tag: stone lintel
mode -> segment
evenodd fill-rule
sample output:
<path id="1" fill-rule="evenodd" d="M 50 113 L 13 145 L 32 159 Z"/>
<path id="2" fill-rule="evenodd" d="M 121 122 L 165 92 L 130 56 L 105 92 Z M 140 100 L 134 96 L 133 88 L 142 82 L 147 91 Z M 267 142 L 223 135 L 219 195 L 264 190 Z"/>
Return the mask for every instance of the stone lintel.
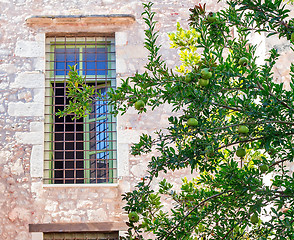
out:
<path id="1" fill-rule="evenodd" d="M 29 232 L 42 232 L 46 233 L 55 232 L 108 232 L 121 231 L 126 231 L 128 227 L 127 226 L 124 222 L 97 222 L 93 223 L 61 223 L 39 224 L 29 224 Z"/>
<path id="2" fill-rule="evenodd" d="M 58 15 L 52 16 L 48 15 L 42 16 L 33 16 L 26 19 L 26 23 L 33 26 L 56 25 L 77 25 L 75 24 L 87 25 L 129 25 L 135 22 L 135 18 L 133 15 L 127 14 L 111 14 L 107 15 Z"/>

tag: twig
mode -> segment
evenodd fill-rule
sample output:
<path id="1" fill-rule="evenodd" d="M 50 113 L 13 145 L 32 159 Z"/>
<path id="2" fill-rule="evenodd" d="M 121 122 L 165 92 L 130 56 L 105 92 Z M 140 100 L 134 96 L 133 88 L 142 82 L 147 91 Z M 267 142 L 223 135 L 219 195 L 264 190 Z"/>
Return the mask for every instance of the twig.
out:
<path id="1" fill-rule="evenodd" d="M 289 160 L 290 159 L 285 159 L 278 161 L 271 164 L 269 167 L 272 167 L 279 164 Z"/>
<path id="2" fill-rule="evenodd" d="M 277 100 L 285 107 L 291 110 L 293 110 L 289 105 L 280 99 L 270 92 L 268 92 L 269 95 L 273 97 Z M 265 90 L 259 82 L 257 80 L 257 84 L 258 86 L 261 90 Z"/>
<path id="3" fill-rule="evenodd" d="M 238 112 L 243 111 L 242 109 L 238 108 L 231 107 L 224 105 L 223 105 L 216 103 L 212 102 L 211 104 L 221 107 L 227 109 L 235 111 L 240 111 Z"/>
<path id="4" fill-rule="evenodd" d="M 265 123 L 277 123 L 289 125 L 294 125 L 294 122 L 289 122 L 283 121 L 273 120 L 271 121 L 265 121 L 249 122 L 243 123 L 233 124 L 228 126 L 216 128 L 212 129 L 215 130 L 222 130 L 228 128 L 234 127 L 242 125 L 251 125 Z"/>
<path id="5" fill-rule="evenodd" d="M 226 193 L 232 192 L 232 189 L 231 191 L 223 192 L 216 194 L 204 200 L 198 204 L 189 211 L 181 220 L 181 221 L 177 222 L 179 223 L 171 229 L 165 238 L 165 239 L 169 239 L 168 238 L 173 231 L 178 227 L 180 223 L 184 221 L 195 209 L 202 205 L 206 202 L 210 200 L 211 199 L 215 198 L 222 195 Z"/>

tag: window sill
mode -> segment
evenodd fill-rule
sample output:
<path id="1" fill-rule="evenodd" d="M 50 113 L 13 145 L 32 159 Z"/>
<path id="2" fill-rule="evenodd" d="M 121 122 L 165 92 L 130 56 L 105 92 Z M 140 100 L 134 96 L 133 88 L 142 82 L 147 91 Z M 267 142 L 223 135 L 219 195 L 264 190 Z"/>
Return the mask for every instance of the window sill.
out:
<path id="1" fill-rule="evenodd" d="M 43 188 L 86 188 L 90 187 L 92 188 L 109 187 L 118 187 L 119 184 L 117 183 L 99 183 L 95 184 L 43 184 Z"/>
<path id="2" fill-rule="evenodd" d="M 123 221 L 119 222 L 107 222 L 85 223 L 59 223 L 37 224 L 29 224 L 29 232 L 42 232 L 46 233 L 55 232 L 102 232 L 123 231 L 126 231 L 128 227 L 127 226 Z"/>

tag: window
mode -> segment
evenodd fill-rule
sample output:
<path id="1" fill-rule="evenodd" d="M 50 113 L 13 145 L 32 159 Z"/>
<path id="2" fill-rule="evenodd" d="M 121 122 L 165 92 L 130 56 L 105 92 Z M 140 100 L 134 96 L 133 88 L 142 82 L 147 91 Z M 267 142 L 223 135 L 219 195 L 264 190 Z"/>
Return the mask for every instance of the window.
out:
<path id="1" fill-rule="evenodd" d="M 112 232 L 114 233 L 44 233 L 44 235 L 43 239 L 46 240 L 118 240 L 118 233 L 116 232 Z"/>
<path id="2" fill-rule="evenodd" d="M 114 39 L 113 35 L 108 35 L 100 36 L 95 34 L 86 36 L 48 36 L 46 40 L 46 52 L 45 123 L 45 148 L 44 183 L 51 184 L 75 184 L 112 183 L 116 182 L 116 122 L 115 117 L 110 114 L 110 106 L 108 105 L 107 94 L 108 88 L 115 88 L 115 62 Z M 95 87 L 95 89 L 101 93 L 101 98 L 95 97 L 92 106 L 92 111 L 86 118 L 80 119 L 72 119 L 73 116 L 59 117 L 55 115 L 59 110 L 63 110 L 68 102 L 66 95 L 66 79 L 68 78 L 69 66 L 75 65 L 79 75 L 84 77 L 86 83 Z"/>

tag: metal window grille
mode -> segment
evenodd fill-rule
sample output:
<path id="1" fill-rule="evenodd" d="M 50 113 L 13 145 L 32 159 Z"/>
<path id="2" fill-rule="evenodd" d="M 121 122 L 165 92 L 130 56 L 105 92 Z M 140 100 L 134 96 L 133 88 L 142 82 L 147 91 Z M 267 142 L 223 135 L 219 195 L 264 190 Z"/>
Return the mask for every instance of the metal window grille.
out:
<path id="1" fill-rule="evenodd" d="M 117 232 L 113 232 L 111 233 L 44 233 L 44 235 L 43 239 L 46 240 L 117 240 L 119 239 L 118 234 Z"/>
<path id="2" fill-rule="evenodd" d="M 61 184 L 112 183 L 116 182 L 117 175 L 116 172 L 117 167 L 116 156 L 116 118 L 110 114 L 110 106 L 108 105 L 107 92 L 109 88 L 114 88 L 116 84 L 115 71 L 115 60 L 114 35 L 106 35 L 102 36 L 93 34 L 88 36 L 51 35 L 46 37 L 46 74 L 45 97 L 45 153 L 44 176 L 44 183 Z M 75 65 L 80 76 L 84 77 L 86 83 L 95 87 L 96 91 L 100 92 L 102 96 L 101 98 L 96 97 L 92 105 L 92 111 L 86 118 L 80 119 L 73 119 L 73 115 L 69 115 L 65 117 L 60 117 L 56 116 L 56 112 L 64 109 L 69 100 L 66 95 L 67 90 L 66 83 L 68 77 L 69 67 Z"/>

